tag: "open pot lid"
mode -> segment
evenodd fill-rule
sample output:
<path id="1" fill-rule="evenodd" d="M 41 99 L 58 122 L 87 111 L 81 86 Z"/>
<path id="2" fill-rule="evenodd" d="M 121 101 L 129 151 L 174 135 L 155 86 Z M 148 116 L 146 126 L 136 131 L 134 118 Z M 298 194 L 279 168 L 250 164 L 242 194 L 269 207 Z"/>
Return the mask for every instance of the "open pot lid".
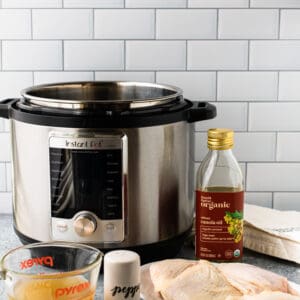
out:
<path id="1" fill-rule="evenodd" d="M 118 110 L 144 108 L 161 105 L 175 101 L 182 95 L 182 91 L 176 87 L 151 83 L 133 82 L 121 82 L 91 81 L 89 82 L 79 82 L 57 83 L 46 85 L 41 85 L 28 88 L 22 91 L 23 101 L 29 105 L 51 108 L 70 109 L 78 109 L 82 110 L 87 109 L 114 109 Z"/>

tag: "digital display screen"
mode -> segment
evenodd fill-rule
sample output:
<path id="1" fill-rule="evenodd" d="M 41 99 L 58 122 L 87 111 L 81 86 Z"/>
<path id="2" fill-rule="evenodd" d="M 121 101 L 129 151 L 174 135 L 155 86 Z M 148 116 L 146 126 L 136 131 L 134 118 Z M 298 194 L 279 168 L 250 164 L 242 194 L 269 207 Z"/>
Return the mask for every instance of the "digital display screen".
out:
<path id="1" fill-rule="evenodd" d="M 78 212 L 86 210 L 95 213 L 101 220 L 122 219 L 122 149 L 98 150 L 86 150 L 50 148 L 51 195 L 52 209 L 52 217 L 67 218 L 71 218 Z"/>

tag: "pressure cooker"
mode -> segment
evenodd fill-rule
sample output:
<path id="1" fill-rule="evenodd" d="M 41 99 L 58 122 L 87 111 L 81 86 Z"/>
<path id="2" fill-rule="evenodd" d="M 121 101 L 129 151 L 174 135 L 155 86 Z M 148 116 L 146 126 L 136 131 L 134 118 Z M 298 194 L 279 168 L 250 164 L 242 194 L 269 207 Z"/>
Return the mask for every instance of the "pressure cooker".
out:
<path id="1" fill-rule="evenodd" d="M 180 89 L 172 86 L 148 83 L 128 82 L 96 82 L 75 82 L 41 85 L 28 88 L 21 92 L 21 97 L 17 99 L 6 99 L 0 103 L 0 116 L 10 119 L 12 147 L 14 229 L 21 241 L 27 243 L 39 241 L 60 240 L 90 244 L 104 251 L 120 248 L 132 249 L 141 254 L 143 261 L 174 256 L 178 252 L 192 227 L 194 207 L 194 173 L 193 150 L 194 122 L 214 118 L 216 114 L 216 107 L 206 102 L 193 102 L 184 98 Z"/>

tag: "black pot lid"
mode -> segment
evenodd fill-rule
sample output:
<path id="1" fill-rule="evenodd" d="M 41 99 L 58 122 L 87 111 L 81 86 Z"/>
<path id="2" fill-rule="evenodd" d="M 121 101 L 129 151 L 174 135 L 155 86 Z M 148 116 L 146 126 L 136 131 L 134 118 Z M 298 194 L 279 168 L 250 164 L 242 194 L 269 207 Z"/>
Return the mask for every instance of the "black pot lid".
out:
<path id="1" fill-rule="evenodd" d="M 78 82 L 56 83 L 44 85 L 33 86 L 22 91 L 23 101 L 28 105 L 51 108 L 68 109 L 77 109 L 81 110 L 88 109 L 114 109 L 118 110 L 144 108 L 161 105 L 175 101 L 182 96 L 182 92 L 179 88 L 168 85 L 164 85 L 151 83 L 118 81 L 113 82 L 103 81 L 91 81 L 89 82 Z"/>

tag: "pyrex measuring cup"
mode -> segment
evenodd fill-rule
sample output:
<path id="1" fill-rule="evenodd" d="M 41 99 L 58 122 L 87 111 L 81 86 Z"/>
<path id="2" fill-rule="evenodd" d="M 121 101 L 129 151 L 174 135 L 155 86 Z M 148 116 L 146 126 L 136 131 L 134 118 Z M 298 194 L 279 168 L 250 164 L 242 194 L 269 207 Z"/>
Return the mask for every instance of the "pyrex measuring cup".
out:
<path id="1" fill-rule="evenodd" d="M 89 300 L 93 300 L 95 294 L 96 286 L 103 255 L 98 249 L 84 245 L 72 243 L 58 242 L 52 242 L 48 243 L 39 243 L 23 246 L 10 251 L 3 257 L 0 263 L 0 271 L 1 278 L 5 283 L 5 292 L 9 300 Z"/>

